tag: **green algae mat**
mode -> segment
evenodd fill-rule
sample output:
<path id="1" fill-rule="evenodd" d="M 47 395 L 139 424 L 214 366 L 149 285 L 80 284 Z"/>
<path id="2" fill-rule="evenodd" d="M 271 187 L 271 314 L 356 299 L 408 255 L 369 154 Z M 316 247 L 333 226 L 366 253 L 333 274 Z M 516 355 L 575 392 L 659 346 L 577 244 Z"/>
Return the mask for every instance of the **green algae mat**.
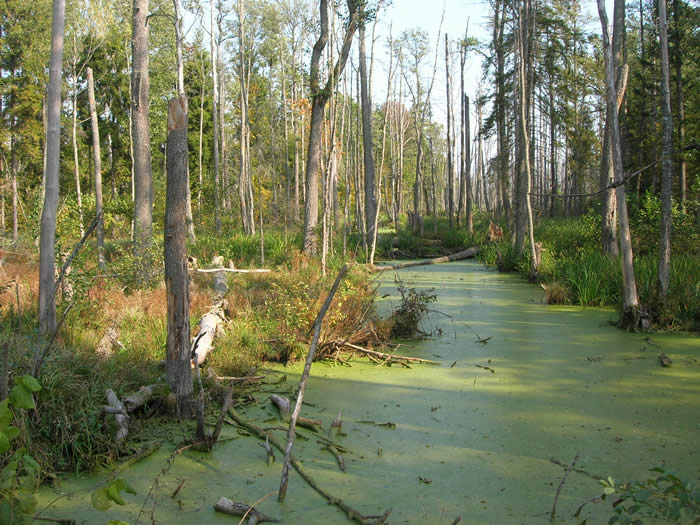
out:
<path id="1" fill-rule="evenodd" d="M 305 428 L 294 446 L 294 454 L 321 487 L 365 515 L 379 515 L 390 508 L 389 524 L 453 524 L 458 517 L 465 524 L 549 523 L 556 497 L 556 523 L 606 523 L 613 512 L 610 501 L 587 503 L 575 518 L 579 506 L 604 492 L 597 478 L 610 476 L 620 482 L 651 478 L 650 468 L 661 466 L 690 481 L 700 479 L 700 344 L 697 337 L 631 334 L 611 326 L 617 315 L 612 310 L 544 305 L 541 290 L 513 276 L 496 273 L 470 261 L 401 271 L 403 282 L 419 289 L 434 288 L 439 298 L 423 327 L 431 337 L 399 346 L 398 353 L 438 361 L 440 366 L 422 365 L 379 367 L 357 356 L 349 367 L 315 362 L 305 397 L 304 417 L 320 420 L 326 429 L 340 410 L 343 415 L 342 433 L 334 439 L 349 450 L 344 455 L 347 472 L 340 472 L 334 456 Z M 172 459 L 171 450 L 162 450 L 122 472 L 65 478 L 40 493 L 41 518 L 72 519 L 77 523 L 103 524 L 115 519 L 130 523 L 195 524 L 238 523 L 238 518 L 214 512 L 213 506 L 221 495 L 249 505 L 263 499 L 257 509 L 286 523 L 346 523 L 346 515 L 326 502 L 292 470 L 286 502 L 279 504 L 274 494 L 279 485 L 282 457 L 276 450 L 277 461 L 269 465 L 258 439 L 231 425 L 221 434 L 224 439 L 210 455 L 186 450 Z M 124 494 L 126 504 L 98 513 L 90 502 L 95 488 L 115 478 L 127 480 L 137 494 Z M 241 414 L 260 427 L 282 428 L 265 391 Z M 378 307 L 385 312 L 398 300 L 392 271 L 381 275 L 382 294 L 390 294 Z M 288 376 L 287 386 L 296 385 L 302 366 L 278 369 Z M 664 352 L 674 361 L 670 367 L 662 367 L 657 357 Z M 270 430 L 284 441 L 284 430 Z M 575 467 L 562 479 L 575 458 Z"/>

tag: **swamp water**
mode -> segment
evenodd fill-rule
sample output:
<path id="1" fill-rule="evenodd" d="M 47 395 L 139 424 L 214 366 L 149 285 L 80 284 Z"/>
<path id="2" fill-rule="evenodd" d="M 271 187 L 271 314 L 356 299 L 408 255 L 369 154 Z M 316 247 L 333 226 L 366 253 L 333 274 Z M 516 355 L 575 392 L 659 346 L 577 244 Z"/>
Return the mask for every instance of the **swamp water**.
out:
<path id="1" fill-rule="evenodd" d="M 439 298 L 424 328 L 436 330 L 434 337 L 399 348 L 399 353 L 439 361 L 441 366 L 423 365 L 378 367 L 356 359 L 350 367 L 314 363 L 301 414 L 321 420 L 325 428 L 342 408 L 344 434 L 335 439 L 355 453 L 345 455 L 347 473 L 340 472 L 334 457 L 313 439 L 296 441 L 294 454 L 322 487 L 365 515 L 381 514 L 391 507 L 390 524 L 450 524 L 460 515 L 464 524 L 547 523 L 564 468 L 550 459 L 569 464 L 578 454 L 577 469 L 622 481 L 650 478 L 649 468 L 664 464 L 686 480 L 700 479 L 700 345 L 697 337 L 628 334 L 610 325 L 617 315 L 609 310 L 543 305 L 539 288 L 467 261 L 400 271 L 403 282 L 418 289 L 434 288 Z M 217 445 L 212 455 L 185 451 L 159 476 L 171 453 L 163 450 L 121 473 L 65 478 L 54 488 L 43 488 L 39 496 L 42 518 L 73 518 L 78 523 L 101 524 L 118 519 L 130 523 L 138 523 L 183 524 L 238 523 L 240 518 L 215 513 L 212 506 L 221 495 L 249 505 L 278 489 L 282 455 L 276 450 L 277 462 L 268 467 L 259 441 L 227 425 L 221 438 L 235 438 Z M 290 524 L 346 523 L 346 516 L 311 489 L 292 468 L 286 502 L 280 506 L 271 494 L 257 508 Z M 597 480 L 572 471 L 561 489 L 557 505 L 558 523 L 606 523 L 612 512 L 610 501 L 587 505 L 578 519 L 571 516 L 581 503 L 603 492 Z M 125 478 L 139 494 L 125 494 L 128 504 L 101 513 L 91 508 L 91 490 L 112 477 Z M 259 393 L 258 404 L 240 413 L 260 427 L 280 425 L 265 393 Z M 399 302 L 391 271 L 384 273 L 380 293 L 393 294 L 380 309 Z M 301 364 L 284 370 L 289 388 L 298 382 Z M 661 368 L 657 357 L 662 351 L 674 359 L 671 368 Z M 184 478 L 185 483 L 175 499 L 170 497 Z M 152 488 L 156 499 L 143 502 Z"/>

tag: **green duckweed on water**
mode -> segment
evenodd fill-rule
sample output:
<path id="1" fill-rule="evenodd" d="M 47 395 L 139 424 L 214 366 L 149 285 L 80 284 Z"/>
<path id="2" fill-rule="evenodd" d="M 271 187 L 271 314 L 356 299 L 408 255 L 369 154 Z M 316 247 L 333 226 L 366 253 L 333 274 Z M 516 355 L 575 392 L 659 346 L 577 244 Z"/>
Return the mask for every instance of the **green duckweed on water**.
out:
<path id="1" fill-rule="evenodd" d="M 611 310 L 542 304 L 542 291 L 515 276 L 500 274 L 468 261 L 402 271 L 401 279 L 420 289 L 434 288 L 439 297 L 423 327 L 434 335 L 399 347 L 398 353 L 439 361 L 442 366 L 378 367 L 356 357 L 351 367 L 315 362 L 306 394 L 303 415 L 321 420 L 325 428 L 342 409 L 344 431 L 336 439 L 353 452 L 345 455 L 347 473 L 340 472 L 332 455 L 313 439 L 296 441 L 294 453 L 321 486 L 364 514 L 380 514 L 391 507 L 390 523 L 451 524 L 459 515 L 468 524 L 521 523 L 549 523 L 555 495 L 565 471 L 563 466 L 578 456 L 576 467 L 587 473 L 571 471 L 560 491 L 555 512 L 559 523 L 606 523 L 612 512 L 610 501 L 587 504 L 577 519 L 572 516 L 580 505 L 603 491 L 595 476 L 610 476 L 619 481 L 647 479 L 651 467 L 664 466 L 688 481 L 700 479 L 700 413 L 697 408 L 700 391 L 700 345 L 697 337 L 631 334 L 611 326 L 617 315 Z M 212 510 L 219 496 L 251 504 L 268 495 L 258 509 L 287 523 L 344 523 L 345 516 L 316 493 L 292 470 L 286 503 L 279 504 L 274 493 L 280 484 L 281 454 L 270 467 L 258 440 L 229 425 L 212 454 L 184 451 L 164 470 L 172 451 L 162 450 L 122 472 L 64 478 L 39 493 L 41 518 L 74 519 L 77 523 L 102 524 L 114 519 L 132 523 L 194 524 L 237 523 L 237 519 Z M 124 496 L 128 503 L 99 513 L 90 505 L 93 489 L 115 477 L 127 480 L 138 494 Z M 281 426 L 265 392 L 255 395 L 258 403 L 243 411 L 244 416 L 264 428 Z M 379 308 L 386 311 L 397 298 L 391 271 L 381 275 L 382 293 L 391 294 Z M 284 369 L 292 386 L 298 381 L 302 365 Z M 673 359 L 672 367 L 662 368 L 657 357 L 664 352 Z M 175 499 L 170 495 L 185 480 Z"/>

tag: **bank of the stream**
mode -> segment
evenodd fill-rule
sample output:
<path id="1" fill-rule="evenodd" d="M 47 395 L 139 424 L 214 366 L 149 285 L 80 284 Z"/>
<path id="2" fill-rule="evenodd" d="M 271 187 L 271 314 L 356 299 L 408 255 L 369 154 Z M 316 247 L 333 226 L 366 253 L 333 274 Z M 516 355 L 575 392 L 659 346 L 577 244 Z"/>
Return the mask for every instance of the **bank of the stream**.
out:
<path id="1" fill-rule="evenodd" d="M 647 479 L 649 468 L 662 465 L 690 481 L 700 478 L 697 438 L 700 427 L 696 406 L 700 385 L 700 353 L 696 337 L 629 334 L 612 327 L 616 314 L 611 310 L 542 304 L 542 291 L 513 275 L 501 274 L 469 261 L 402 271 L 401 277 L 420 289 L 436 288 L 439 300 L 423 328 L 434 336 L 401 347 L 401 353 L 440 361 L 441 366 L 379 367 L 356 357 L 350 367 L 318 362 L 313 366 L 303 415 L 319 419 L 327 427 L 340 409 L 343 413 L 345 433 L 336 439 L 353 452 L 346 455 L 347 473 L 339 472 L 334 457 L 313 439 L 296 441 L 294 453 L 324 488 L 365 514 L 379 514 L 391 507 L 390 523 L 451 524 L 460 515 L 463 523 L 547 523 L 564 470 L 553 459 L 565 464 L 578 457 L 576 467 L 588 473 L 570 472 L 560 492 L 555 510 L 560 523 L 604 523 L 613 512 L 609 502 L 586 505 L 578 518 L 571 517 L 579 505 L 603 491 L 595 476 L 610 476 L 620 481 Z M 173 459 L 168 447 L 121 472 L 63 478 L 40 492 L 41 517 L 70 518 L 80 523 L 103 523 L 116 518 L 131 523 L 230 523 L 232 518 L 214 513 L 213 506 L 220 495 L 251 504 L 268 495 L 258 508 L 289 523 L 339 523 L 346 519 L 292 473 L 287 501 L 279 506 L 273 494 L 279 486 L 281 459 L 269 466 L 257 439 L 229 425 L 212 454 L 184 451 Z M 255 402 L 241 413 L 266 429 L 282 428 L 268 399 L 272 390 L 290 395 L 301 371 L 300 365 L 275 370 L 288 378 L 283 385 L 267 385 L 252 395 Z M 91 505 L 90 495 L 96 487 L 115 477 L 127 479 L 138 494 L 126 496 L 127 504 L 99 514 Z M 381 275 L 381 293 L 390 294 L 383 308 L 398 300 L 391 272 Z M 663 368 L 657 359 L 662 352 L 674 359 L 671 368 Z"/>

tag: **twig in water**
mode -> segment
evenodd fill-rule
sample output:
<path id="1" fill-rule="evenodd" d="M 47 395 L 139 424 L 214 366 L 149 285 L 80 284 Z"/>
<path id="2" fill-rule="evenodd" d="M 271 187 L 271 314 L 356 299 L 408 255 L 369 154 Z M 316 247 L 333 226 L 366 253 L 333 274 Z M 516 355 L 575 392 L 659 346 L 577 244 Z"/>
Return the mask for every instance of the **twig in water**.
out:
<path id="1" fill-rule="evenodd" d="M 574 467 L 580 455 L 577 453 L 574 458 L 572 462 L 568 467 L 564 474 L 556 492 L 556 493 L 552 509 L 550 515 L 550 523 L 554 523 L 556 512 L 556 507 L 561 490 L 571 469 Z"/>

